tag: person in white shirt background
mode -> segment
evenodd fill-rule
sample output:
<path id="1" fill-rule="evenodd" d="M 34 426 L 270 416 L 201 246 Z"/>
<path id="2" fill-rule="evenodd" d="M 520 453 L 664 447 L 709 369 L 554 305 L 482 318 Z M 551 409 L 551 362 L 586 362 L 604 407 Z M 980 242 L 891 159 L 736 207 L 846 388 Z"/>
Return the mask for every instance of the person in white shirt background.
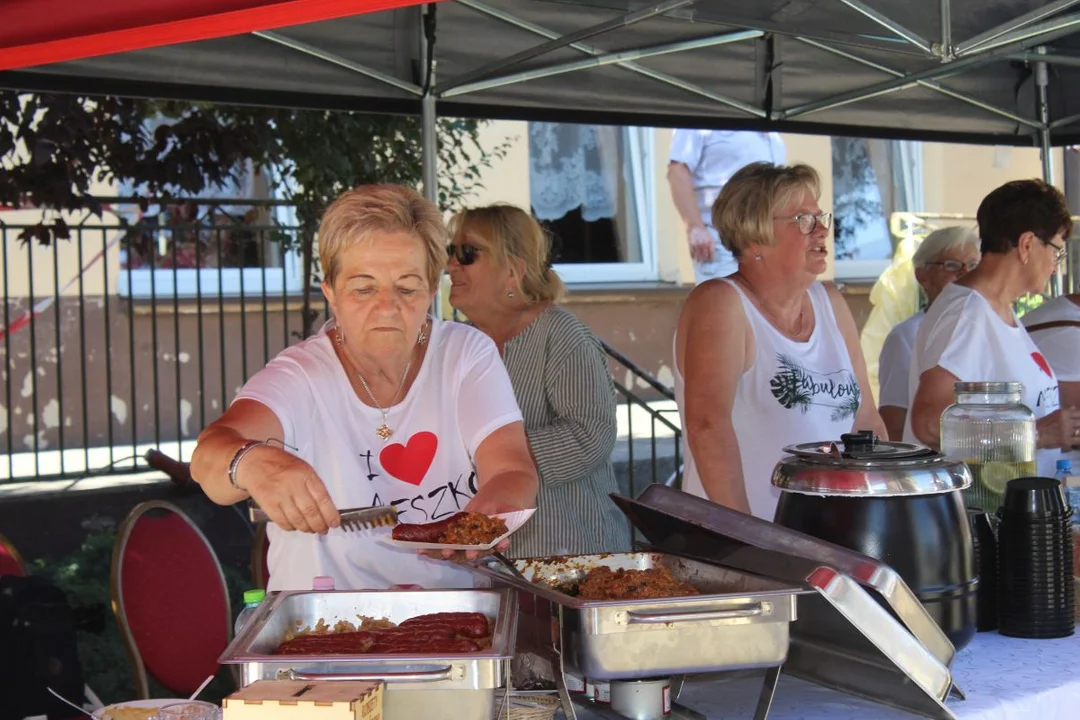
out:
<path id="1" fill-rule="evenodd" d="M 1033 340 L 1053 370 L 1059 381 L 1059 399 L 1062 407 L 1080 407 L 1080 293 L 1074 293 L 1049 300 L 1041 306 L 1024 315 L 1023 321 Z M 1080 470 L 1080 449 L 1062 454 L 1071 461 L 1074 474 Z"/>
<path id="2" fill-rule="evenodd" d="M 926 305 L 894 328 L 885 339 L 879 358 L 879 411 L 891 438 L 902 438 L 908 405 L 908 379 L 913 347 L 916 335 L 929 307 L 946 285 L 962 277 L 977 266 L 980 258 L 978 237 L 972 228 L 951 226 L 935 230 L 923 239 L 912 258 L 915 278 L 926 296 Z"/>
<path id="3" fill-rule="evenodd" d="M 727 277 L 738 270 L 738 262 L 729 250 L 725 248 L 711 221 L 712 206 L 720 191 L 735 172 L 753 162 L 768 162 L 778 166 L 786 165 L 786 150 L 780 134 L 748 131 L 692 130 L 679 129 L 673 134 L 667 175 L 674 203 L 685 225 L 697 284 L 712 278 Z"/>
<path id="4" fill-rule="evenodd" d="M 956 381 L 1011 381 L 1023 383 L 1021 401 L 1032 410 L 1036 418 L 1038 475 L 1052 477 L 1061 451 L 1080 445 L 1080 409 L 1059 406 L 1058 378 L 1015 314 L 1013 305 L 1022 295 L 1042 292 L 1065 254 L 1065 239 L 1072 231 L 1072 221 L 1063 193 L 1051 185 L 1035 179 L 1009 182 L 986 195 L 977 212 L 982 257 L 978 266 L 964 277 L 944 288 L 928 311 L 916 337 L 909 376 L 910 406 L 903 439 L 936 448 L 940 447 L 940 420 L 943 410 L 954 402 Z"/>

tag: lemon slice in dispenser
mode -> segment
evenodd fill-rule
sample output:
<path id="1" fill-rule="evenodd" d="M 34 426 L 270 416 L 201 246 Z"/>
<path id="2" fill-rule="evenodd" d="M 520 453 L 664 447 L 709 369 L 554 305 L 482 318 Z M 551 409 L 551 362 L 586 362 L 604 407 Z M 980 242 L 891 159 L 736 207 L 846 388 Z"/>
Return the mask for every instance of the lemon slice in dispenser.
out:
<path id="1" fill-rule="evenodd" d="M 1007 483 L 1018 476 L 1014 463 L 996 462 L 988 462 L 981 465 L 978 474 L 978 482 L 986 489 L 994 494 L 1001 495 L 1005 492 Z"/>

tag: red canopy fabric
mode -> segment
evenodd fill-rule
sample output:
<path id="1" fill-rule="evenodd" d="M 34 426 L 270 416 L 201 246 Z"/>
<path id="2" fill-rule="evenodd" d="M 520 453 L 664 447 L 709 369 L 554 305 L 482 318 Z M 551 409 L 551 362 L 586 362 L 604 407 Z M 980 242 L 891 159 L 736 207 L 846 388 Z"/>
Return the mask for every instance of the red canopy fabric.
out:
<path id="1" fill-rule="evenodd" d="M 274 29 L 425 3 L 434 0 L 153 0 L 96 0 L 5 0 L 0 7 L 0 70 L 23 68 L 116 53 Z"/>

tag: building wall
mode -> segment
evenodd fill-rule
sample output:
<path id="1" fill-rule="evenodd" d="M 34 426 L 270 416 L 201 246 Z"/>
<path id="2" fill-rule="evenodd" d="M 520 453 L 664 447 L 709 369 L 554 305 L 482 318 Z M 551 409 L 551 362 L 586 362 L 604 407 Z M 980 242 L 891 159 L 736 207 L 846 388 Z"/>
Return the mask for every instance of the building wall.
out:
<path id="1" fill-rule="evenodd" d="M 84 266 L 92 268 L 31 326 L 13 331 L 0 342 L 6 365 L 0 383 L 0 447 L 11 453 L 39 449 L 105 444 L 110 441 L 153 442 L 156 437 L 192 437 L 220 412 L 247 375 L 292 340 L 300 326 L 299 299 L 269 301 L 264 312 L 262 301 L 204 300 L 201 323 L 195 300 L 150 304 L 116 297 L 119 255 L 115 246 L 101 257 L 94 258 L 114 236 L 98 227 L 116 218 L 67 217 L 68 223 L 83 225 L 81 249 L 78 234 L 53 249 L 20 243 L 10 226 L 38 220 L 37 212 L 8 213 L 1 215 L 4 251 L 0 261 L 6 327 L 36 302 L 53 295 Z M 668 192 L 666 173 L 671 130 L 655 130 L 652 171 L 655 188 L 657 283 L 572 288 L 567 305 L 607 341 L 666 384 L 673 381 L 671 343 L 681 304 L 692 287 L 693 274 L 684 231 Z M 1041 175 L 1038 150 L 937 144 L 924 144 L 926 211 L 973 215 L 981 197 L 1006 180 Z M 508 202 L 529 206 L 527 123 L 495 122 L 482 129 L 488 146 L 511 140 L 507 155 L 483 175 L 483 188 L 470 203 Z M 805 162 L 818 169 L 823 179 L 821 206 L 832 207 L 831 145 L 828 137 L 786 135 L 789 162 Z M 848 286 L 847 290 L 857 322 L 863 323 L 870 310 L 867 287 Z M 630 383 L 626 371 L 612 365 L 618 380 Z M 1056 152 L 1057 181 L 1061 184 L 1061 153 Z"/>

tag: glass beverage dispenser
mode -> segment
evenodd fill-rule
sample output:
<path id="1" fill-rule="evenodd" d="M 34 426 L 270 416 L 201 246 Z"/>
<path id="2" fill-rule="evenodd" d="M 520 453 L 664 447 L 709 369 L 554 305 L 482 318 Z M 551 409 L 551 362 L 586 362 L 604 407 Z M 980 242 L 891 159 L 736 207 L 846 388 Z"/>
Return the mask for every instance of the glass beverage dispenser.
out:
<path id="1" fill-rule="evenodd" d="M 973 475 L 973 483 L 961 492 L 966 506 L 994 512 L 999 508 L 1008 480 L 1036 475 L 1036 434 L 1034 413 L 1020 401 L 1023 384 L 1019 382 L 956 382 L 955 387 L 956 402 L 943 412 L 940 425 L 941 453 L 967 463 Z"/>

